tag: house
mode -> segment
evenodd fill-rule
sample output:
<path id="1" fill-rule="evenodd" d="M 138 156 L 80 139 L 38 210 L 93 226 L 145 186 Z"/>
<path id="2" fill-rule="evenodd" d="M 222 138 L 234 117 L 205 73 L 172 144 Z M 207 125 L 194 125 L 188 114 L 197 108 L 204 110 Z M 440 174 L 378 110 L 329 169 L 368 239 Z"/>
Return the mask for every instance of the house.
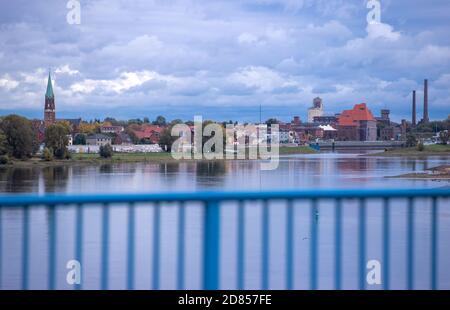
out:
<path id="1" fill-rule="evenodd" d="M 361 103 L 354 106 L 353 110 L 347 110 L 343 111 L 339 117 L 338 128 L 338 135 L 337 133 L 338 140 L 345 141 L 377 141 L 377 128 L 376 121 L 371 111 L 370 111 L 365 103 Z"/>
<path id="2" fill-rule="evenodd" d="M 159 126 L 153 125 L 143 125 L 136 129 L 132 129 L 133 132 L 140 141 L 147 142 L 153 144 L 158 144 L 159 142 L 160 137 L 164 129 L 164 128 Z"/>
<path id="3" fill-rule="evenodd" d="M 124 127 L 122 126 L 101 126 L 100 128 L 100 132 L 103 134 L 119 134 L 123 132 L 124 131 Z"/>
<path id="4" fill-rule="evenodd" d="M 114 142 L 115 145 L 132 145 L 134 144 L 130 136 L 127 134 L 123 132 L 122 132 L 115 137 Z"/>
<path id="5" fill-rule="evenodd" d="M 92 135 L 89 135 L 86 139 L 86 144 L 88 145 L 103 146 L 108 144 L 111 145 L 112 143 L 112 138 L 109 136 L 102 134 L 96 134 Z"/>

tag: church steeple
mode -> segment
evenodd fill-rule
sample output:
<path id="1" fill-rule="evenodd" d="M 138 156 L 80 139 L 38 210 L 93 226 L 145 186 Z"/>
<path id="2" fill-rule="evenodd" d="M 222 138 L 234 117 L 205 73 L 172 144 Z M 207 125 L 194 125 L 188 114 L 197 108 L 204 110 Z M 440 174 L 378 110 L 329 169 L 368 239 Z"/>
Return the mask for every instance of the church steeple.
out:
<path id="1" fill-rule="evenodd" d="M 54 96 L 52 84 L 51 75 L 50 70 L 49 72 L 47 85 L 46 98 L 54 98 Z"/>
<path id="2" fill-rule="evenodd" d="M 55 101 L 52 83 L 50 71 L 49 72 L 49 73 L 47 85 L 47 90 L 45 96 L 45 100 L 44 119 L 45 127 L 49 126 L 55 123 L 56 121 L 56 114 Z"/>

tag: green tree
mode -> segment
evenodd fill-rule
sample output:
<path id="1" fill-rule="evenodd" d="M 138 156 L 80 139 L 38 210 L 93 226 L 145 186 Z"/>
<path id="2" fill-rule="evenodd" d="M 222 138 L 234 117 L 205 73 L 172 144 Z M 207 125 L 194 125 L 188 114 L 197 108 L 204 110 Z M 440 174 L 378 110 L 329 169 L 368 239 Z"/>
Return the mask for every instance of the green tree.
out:
<path id="1" fill-rule="evenodd" d="M 111 145 L 110 144 L 106 144 L 106 145 L 100 147 L 99 153 L 102 158 L 111 158 L 113 155 L 113 150 Z"/>
<path id="2" fill-rule="evenodd" d="M 77 134 L 74 139 L 74 140 L 73 144 L 76 145 L 86 145 L 86 135 L 82 134 Z"/>
<path id="3" fill-rule="evenodd" d="M 59 159 L 63 159 L 67 157 L 69 153 L 67 148 L 68 142 L 68 136 L 69 132 L 65 126 L 58 124 L 54 124 L 46 128 L 45 135 L 45 143 L 46 147 L 52 149 L 55 157 Z"/>
<path id="4" fill-rule="evenodd" d="M 3 130 L 0 129 L 0 155 L 4 155 L 8 153 L 8 148 L 6 135 L 4 134 Z"/>
<path id="5" fill-rule="evenodd" d="M 406 146 L 409 147 L 415 147 L 417 144 L 417 137 L 413 134 L 408 134 L 406 138 Z"/>
<path id="6" fill-rule="evenodd" d="M 9 115 L 3 119 L 0 126 L 3 132 L 6 139 L 7 153 L 12 156 L 19 159 L 29 158 L 33 153 L 34 133 L 32 127 L 31 122 L 25 118 L 17 115 Z"/>
<path id="7" fill-rule="evenodd" d="M 50 148 L 45 147 L 43 151 L 42 158 L 43 160 L 48 161 L 52 161 L 54 157 L 53 150 L 49 149 Z"/>
<path id="8" fill-rule="evenodd" d="M 441 131 L 439 135 L 440 140 L 442 145 L 447 145 L 449 140 L 449 133 L 446 129 L 446 131 Z"/>
<path id="9" fill-rule="evenodd" d="M 417 149 L 419 152 L 423 152 L 425 149 L 424 143 L 421 141 L 420 142 L 419 141 L 417 145 Z"/>
<path id="10" fill-rule="evenodd" d="M 280 124 L 280 121 L 275 118 L 272 118 L 268 119 L 265 123 L 266 125 L 279 124 Z"/>
<path id="11" fill-rule="evenodd" d="M 161 116 L 158 116 L 154 122 L 153 121 L 153 125 L 161 126 L 165 126 L 166 125 L 166 121 L 165 117 Z"/>
<path id="12" fill-rule="evenodd" d="M 160 135 L 159 144 L 162 148 L 167 150 L 169 153 L 171 150 L 172 144 L 175 142 L 178 137 L 173 137 L 171 134 L 172 128 L 177 124 L 174 124 L 164 129 Z"/>

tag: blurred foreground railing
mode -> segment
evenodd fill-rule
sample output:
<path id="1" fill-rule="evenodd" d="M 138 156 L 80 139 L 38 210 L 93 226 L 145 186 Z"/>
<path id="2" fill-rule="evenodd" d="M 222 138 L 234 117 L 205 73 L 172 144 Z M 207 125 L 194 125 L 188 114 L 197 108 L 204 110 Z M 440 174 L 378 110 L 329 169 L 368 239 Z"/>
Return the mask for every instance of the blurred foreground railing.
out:
<path id="1" fill-rule="evenodd" d="M 236 270 L 230 271 L 236 274 L 236 289 L 244 289 L 245 262 L 245 202 L 257 201 L 262 203 L 261 222 L 261 289 L 269 289 L 270 231 L 269 201 L 286 201 L 285 236 L 285 289 L 294 289 L 294 228 L 296 224 L 294 214 L 294 202 L 299 201 L 308 202 L 310 211 L 309 226 L 310 231 L 309 246 L 309 289 L 318 289 L 318 260 L 319 232 L 316 217 L 319 211 L 319 201 L 329 201 L 333 203 L 334 211 L 334 289 L 342 289 L 343 239 L 343 210 L 349 200 L 358 201 L 357 218 L 358 223 L 357 246 L 358 289 L 366 289 L 366 264 L 367 242 L 366 238 L 367 208 L 367 201 L 378 200 L 382 202 L 383 289 L 390 289 L 390 254 L 391 204 L 393 199 L 407 199 L 407 228 L 406 281 L 408 289 L 414 289 L 415 238 L 414 227 L 416 200 L 421 199 L 430 200 L 431 204 L 429 229 L 431 238 L 429 252 L 431 289 L 438 289 L 438 210 L 441 206 L 439 199 L 446 202 L 442 207 L 449 207 L 450 189 L 425 189 L 421 190 L 343 190 L 276 192 L 227 193 L 223 192 L 117 195 L 69 196 L 0 196 L 0 280 L 3 267 L 3 246 L 4 236 L 2 230 L 5 219 L 1 216 L 5 209 L 18 208 L 23 209 L 22 226 L 21 289 L 29 289 L 30 259 L 29 255 L 30 241 L 30 207 L 37 208 L 46 207 L 48 212 L 48 289 L 56 289 L 56 279 L 58 224 L 55 210 L 75 205 L 75 258 L 82 263 L 83 251 L 84 209 L 94 205 L 101 206 L 101 263 L 99 285 L 101 289 L 109 289 L 109 262 L 108 247 L 110 239 L 110 212 L 116 205 L 127 205 L 127 246 L 126 289 L 135 289 L 136 221 L 135 206 L 139 203 L 151 203 L 154 210 L 153 222 L 149 223 L 153 232 L 152 283 L 152 289 L 160 289 L 160 262 L 166 258 L 161 257 L 161 208 L 163 203 L 178 203 L 177 252 L 177 289 L 185 289 L 185 247 L 186 211 L 188 202 L 200 202 L 204 207 L 202 228 L 203 232 L 202 269 L 203 289 L 220 289 L 220 277 L 221 203 L 232 201 L 238 202 L 236 250 Z"/>

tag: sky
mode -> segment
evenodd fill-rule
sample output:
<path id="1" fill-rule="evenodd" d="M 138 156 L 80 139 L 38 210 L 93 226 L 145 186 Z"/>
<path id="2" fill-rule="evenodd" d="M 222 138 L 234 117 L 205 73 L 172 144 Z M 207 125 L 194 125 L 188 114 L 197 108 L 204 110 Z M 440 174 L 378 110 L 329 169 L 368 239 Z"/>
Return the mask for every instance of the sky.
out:
<path id="1" fill-rule="evenodd" d="M 80 0 L 81 24 L 68 24 L 68 0 L 0 0 L 0 115 L 14 113 L 33 118 L 42 118 L 48 71 L 52 71 L 58 118 L 81 117 L 85 119 L 112 117 L 122 119 L 165 116 L 169 119 L 193 120 L 194 115 L 202 115 L 205 119 L 251 121 L 259 120 L 261 107 L 263 119 L 274 117 L 286 121 L 297 115 L 305 120 L 314 97 L 321 96 L 327 114 L 332 115 L 365 101 L 376 117 L 384 107 L 390 109 L 392 120 L 411 119 L 411 91 L 417 89 L 419 120 L 422 116 L 423 80 L 429 78 L 430 118 L 444 120 L 450 113 L 450 3 L 446 0 L 380 0 L 381 10 L 380 23 L 368 24 L 367 0 Z"/>

